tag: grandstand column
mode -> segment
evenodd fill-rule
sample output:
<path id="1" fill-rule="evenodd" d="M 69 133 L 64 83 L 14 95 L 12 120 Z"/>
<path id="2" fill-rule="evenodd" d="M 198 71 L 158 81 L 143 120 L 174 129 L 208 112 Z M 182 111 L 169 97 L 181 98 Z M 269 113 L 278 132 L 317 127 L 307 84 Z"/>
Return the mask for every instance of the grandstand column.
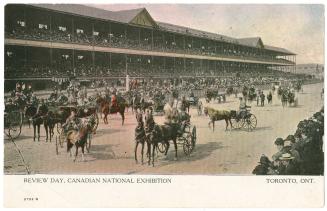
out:
<path id="1" fill-rule="evenodd" d="M 50 43 L 52 40 L 52 32 L 51 34 L 52 30 L 52 16 L 50 13 L 49 18 L 50 16 L 50 21 L 48 22 L 50 22 L 49 26 L 50 34 Z"/>
<path id="2" fill-rule="evenodd" d="M 185 73 L 186 69 L 186 58 L 184 56 L 183 61 L 184 65 L 183 63 L 184 66 L 183 67 Z"/>
<path id="3" fill-rule="evenodd" d="M 112 36 L 111 31 L 111 24 L 109 21 L 109 42 L 111 45 L 111 40 Z M 111 58 L 111 53 L 110 55 L 110 60 Z M 110 67 L 111 69 L 111 66 Z"/>
<path id="4" fill-rule="evenodd" d="M 141 28 L 138 28 L 138 45 L 141 46 Z"/>
<path id="5" fill-rule="evenodd" d="M 166 57 L 164 57 L 164 72 L 166 69 Z"/>
<path id="6" fill-rule="evenodd" d="M 153 27 L 151 30 L 151 49 L 154 49 L 154 44 L 153 31 Z"/>
<path id="7" fill-rule="evenodd" d="M 92 45 L 94 46 L 95 45 L 95 41 L 94 28 L 94 22 L 92 22 Z"/>
<path id="8" fill-rule="evenodd" d="M 75 35 L 74 30 L 74 19 L 72 16 L 72 41 L 74 42 Z"/>
<path id="9" fill-rule="evenodd" d="M 74 78 L 76 76 L 75 63 L 75 51 L 76 50 L 72 49 L 72 67 L 74 75 Z"/>
<path id="10" fill-rule="evenodd" d="M 294 72 L 295 74 L 297 70 L 296 67 L 296 55 L 294 55 L 294 60 L 295 60 L 294 65 L 295 69 Z"/>
<path id="11" fill-rule="evenodd" d="M 127 37 L 127 26 L 125 24 L 124 31 L 124 36 L 125 36 L 124 38 L 126 41 Z"/>
<path id="12" fill-rule="evenodd" d="M 128 73 L 128 61 L 127 54 L 125 54 L 125 74 L 127 77 Z"/>
<path id="13" fill-rule="evenodd" d="M 186 43 L 185 39 L 186 39 L 184 35 L 183 37 L 184 38 L 183 41 L 183 48 L 185 51 L 185 41 Z M 185 62 L 184 63 L 185 65 Z"/>
<path id="14" fill-rule="evenodd" d="M 92 58 L 92 67 L 94 71 L 95 68 L 95 52 L 93 51 L 91 52 Z"/>

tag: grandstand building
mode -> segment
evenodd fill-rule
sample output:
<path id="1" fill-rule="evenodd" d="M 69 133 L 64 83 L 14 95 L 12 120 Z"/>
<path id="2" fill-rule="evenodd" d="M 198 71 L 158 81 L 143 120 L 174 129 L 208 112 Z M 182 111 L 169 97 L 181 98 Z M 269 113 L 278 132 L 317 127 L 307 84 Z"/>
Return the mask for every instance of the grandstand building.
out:
<path id="1" fill-rule="evenodd" d="M 72 77 L 82 80 L 89 79 L 118 78 L 122 79 L 129 75 L 130 78 L 181 77 L 223 77 L 227 75 L 249 73 L 254 70 L 269 74 L 278 69 L 288 68 L 295 71 L 296 59 L 296 54 L 282 48 L 266 45 L 260 37 L 238 39 L 185 27 L 156 21 L 151 16 L 145 8 L 112 12 L 82 5 L 56 4 L 7 4 L 5 10 L 5 87 L 12 87 L 15 81 L 66 81 Z"/>

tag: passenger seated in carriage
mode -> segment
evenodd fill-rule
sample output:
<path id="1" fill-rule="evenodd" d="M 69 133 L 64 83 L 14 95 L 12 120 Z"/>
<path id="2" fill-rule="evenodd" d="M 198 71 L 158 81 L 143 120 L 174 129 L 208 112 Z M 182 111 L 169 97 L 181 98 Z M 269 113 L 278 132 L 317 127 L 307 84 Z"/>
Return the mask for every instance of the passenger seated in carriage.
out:
<path id="1" fill-rule="evenodd" d="M 245 117 L 247 113 L 247 108 L 251 108 L 251 106 L 247 106 L 246 103 L 246 101 L 241 97 L 239 98 L 240 102 L 239 111 L 238 110 L 237 117 L 239 118 L 243 118 L 241 119 L 245 118 Z"/>
<path id="2" fill-rule="evenodd" d="M 70 130 L 79 130 L 80 128 L 81 123 L 79 119 L 80 118 L 77 118 L 75 110 L 72 110 L 70 115 L 66 120 L 65 124 L 63 126 L 65 133 L 69 131 Z"/>

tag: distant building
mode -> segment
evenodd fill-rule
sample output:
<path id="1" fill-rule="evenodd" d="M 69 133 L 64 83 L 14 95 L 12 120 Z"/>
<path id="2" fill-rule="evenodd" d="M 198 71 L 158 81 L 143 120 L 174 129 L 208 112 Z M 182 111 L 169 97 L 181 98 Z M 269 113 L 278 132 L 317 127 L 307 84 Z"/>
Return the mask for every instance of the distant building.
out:
<path id="1" fill-rule="evenodd" d="M 307 74 L 319 79 L 323 79 L 324 77 L 324 65 L 320 64 L 317 64 L 312 63 L 308 64 L 297 64 L 296 67 L 296 73 L 299 74 Z"/>

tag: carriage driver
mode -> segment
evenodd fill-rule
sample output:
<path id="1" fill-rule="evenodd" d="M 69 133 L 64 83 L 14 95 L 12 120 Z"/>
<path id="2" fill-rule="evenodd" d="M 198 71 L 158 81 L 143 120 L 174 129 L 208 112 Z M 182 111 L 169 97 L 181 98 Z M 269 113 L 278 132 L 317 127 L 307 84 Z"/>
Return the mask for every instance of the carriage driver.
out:
<path id="1" fill-rule="evenodd" d="M 66 120 L 65 125 L 64 123 L 63 127 L 66 133 L 69 130 L 73 129 L 74 130 L 78 130 L 80 126 L 80 122 L 79 118 L 76 117 L 76 112 L 75 110 L 71 110 L 71 114 L 70 115 Z"/>
<path id="2" fill-rule="evenodd" d="M 239 98 L 240 102 L 238 117 L 241 118 L 245 118 L 246 112 L 247 112 L 247 108 L 251 108 L 251 106 L 247 106 L 246 103 L 246 101 L 241 97 Z"/>

